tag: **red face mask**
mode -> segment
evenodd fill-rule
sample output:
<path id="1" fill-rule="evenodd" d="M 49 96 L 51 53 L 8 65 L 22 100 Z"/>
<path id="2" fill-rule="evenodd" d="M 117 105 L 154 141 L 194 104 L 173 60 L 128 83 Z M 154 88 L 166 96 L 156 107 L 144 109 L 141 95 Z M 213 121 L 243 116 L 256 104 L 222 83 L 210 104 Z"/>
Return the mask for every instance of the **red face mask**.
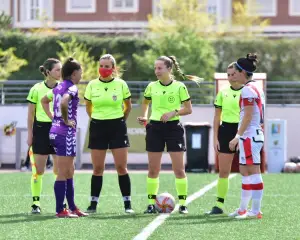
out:
<path id="1" fill-rule="evenodd" d="M 114 69 L 100 68 L 99 69 L 99 75 L 100 73 L 101 77 L 106 78 L 110 76 L 111 74 L 112 76 L 113 70 Z"/>

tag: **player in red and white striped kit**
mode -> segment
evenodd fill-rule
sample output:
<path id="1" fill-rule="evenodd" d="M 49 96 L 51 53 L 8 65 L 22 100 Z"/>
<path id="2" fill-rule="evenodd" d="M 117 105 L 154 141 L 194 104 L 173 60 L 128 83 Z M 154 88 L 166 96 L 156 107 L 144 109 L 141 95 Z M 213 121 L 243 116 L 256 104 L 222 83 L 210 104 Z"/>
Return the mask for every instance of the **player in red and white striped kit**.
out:
<path id="1" fill-rule="evenodd" d="M 256 70 L 257 58 L 256 54 L 247 54 L 246 58 L 239 58 L 235 64 L 236 72 L 235 77 L 244 84 L 245 84 L 242 90 L 240 100 L 240 119 L 238 131 L 235 137 L 229 144 L 229 149 L 234 150 L 238 146 L 240 152 L 239 156 L 240 170 L 242 177 L 242 187 L 240 207 L 228 216 L 243 219 L 249 217 L 262 218 L 261 205 L 263 194 L 263 182 L 260 170 L 261 159 L 260 158 L 260 152 L 263 146 L 264 140 L 264 136 L 261 125 L 263 124 L 265 100 L 265 97 L 262 89 L 258 88 L 254 81 L 252 79 L 253 72 Z M 248 212 L 247 207 L 252 198 L 252 207 Z"/>

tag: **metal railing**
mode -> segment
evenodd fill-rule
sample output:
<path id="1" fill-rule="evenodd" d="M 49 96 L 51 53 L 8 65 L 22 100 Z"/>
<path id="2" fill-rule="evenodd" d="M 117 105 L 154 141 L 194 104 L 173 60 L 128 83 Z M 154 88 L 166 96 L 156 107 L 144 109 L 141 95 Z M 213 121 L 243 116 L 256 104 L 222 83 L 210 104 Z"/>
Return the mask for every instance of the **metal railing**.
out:
<path id="1" fill-rule="evenodd" d="M 300 81 L 267 81 L 266 84 L 266 93 L 267 103 L 270 104 L 300 104 Z"/>
<path id="2" fill-rule="evenodd" d="M 266 95 L 268 104 L 300 104 L 300 81 L 267 81 L 266 86 Z M 0 82 L 0 104 L 25 104 L 28 93 L 31 87 L 36 83 L 42 80 L 8 80 Z M 189 91 L 193 104 L 213 104 L 215 97 L 215 82 L 202 82 L 199 87 L 196 83 L 190 81 L 186 81 L 185 83 Z M 143 94 L 146 87 L 149 82 L 145 81 L 128 81 L 127 83 L 131 91 L 132 97 L 132 102 L 136 104 L 140 103 L 143 98 Z M 87 82 L 81 82 L 79 86 L 79 90 L 81 98 L 83 98 L 83 95 Z"/>

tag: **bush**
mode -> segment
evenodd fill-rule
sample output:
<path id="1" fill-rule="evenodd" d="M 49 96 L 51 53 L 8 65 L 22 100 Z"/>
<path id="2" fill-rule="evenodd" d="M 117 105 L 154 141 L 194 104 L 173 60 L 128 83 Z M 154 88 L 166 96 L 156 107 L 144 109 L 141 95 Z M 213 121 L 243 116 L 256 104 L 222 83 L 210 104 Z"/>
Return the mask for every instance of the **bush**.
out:
<path id="1" fill-rule="evenodd" d="M 188 75 L 195 75 L 205 79 L 205 81 L 212 81 L 213 77 L 214 69 L 216 64 L 214 50 L 210 42 L 199 37 L 194 33 L 187 30 L 184 34 L 180 34 L 176 33 L 172 34 L 168 34 L 164 36 L 150 40 L 148 45 L 151 45 L 151 49 L 144 51 L 143 55 L 139 54 L 134 54 L 134 58 L 137 63 L 139 67 L 139 71 L 146 77 L 150 80 L 156 79 L 153 68 L 154 62 L 158 57 L 163 55 L 166 56 L 175 55 L 184 73 Z"/>
<path id="2" fill-rule="evenodd" d="M 199 41 L 199 46 L 195 46 L 194 41 L 186 36 L 178 36 L 173 39 L 168 39 L 168 46 L 162 46 L 163 51 L 159 52 L 153 49 L 153 42 L 148 39 L 131 37 L 99 38 L 94 36 L 84 35 L 75 35 L 77 43 L 84 43 L 90 51 L 90 56 L 97 60 L 105 48 L 107 53 L 118 54 L 122 56 L 119 61 L 126 60 L 123 77 L 126 81 L 141 81 L 155 78 L 152 68 L 153 62 L 150 66 L 146 65 L 152 61 L 146 59 L 149 52 L 148 50 L 152 50 L 154 54 L 169 54 L 177 55 L 179 60 L 187 74 L 194 74 L 203 77 L 207 80 L 212 80 L 214 71 L 221 72 L 225 71 L 229 63 L 235 61 L 237 58 L 245 56 L 248 52 L 257 52 L 260 60 L 258 72 L 267 72 L 269 81 L 284 80 L 300 80 L 300 65 L 298 62 L 300 55 L 300 40 L 285 39 L 279 40 L 264 39 L 252 41 L 242 40 L 212 40 L 211 44 L 206 40 Z M 44 78 L 38 70 L 38 66 L 42 64 L 49 57 L 58 57 L 56 53 L 62 50 L 57 41 L 66 42 L 71 41 L 71 35 L 64 35 L 40 37 L 34 35 L 28 36 L 26 34 L 17 32 L 0 32 L 0 47 L 4 50 L 14 47 L 17 48 L 15 52 L 16 57 L 27 60 L 28 65 L 24 66 L 18 71 L 11 74 L 8 79 L 38 80 Z M 210 51 L 212 44 L 216 57 L 215 66 L 212 66 L 213 62 L 210 54 L 206 55 L 196 56 L 201 50 L 204 53 Z M 140 62 L 132 55 L 143 56 Z M 189 47 L 189 41 L 194 43 Z M 180 39 L 186 39 L 179 43 Z M 170 53 L 167 49 L 173 50 Z M 189 49 L 193 51 L 185 51 Z M 202 69 L 201 73 L 198 69 Z"/>
<path id="3" fill-rule="evenodd" d="M 0 48 L 5 50 L 12 46 L 16 47 L 15 55 L 20 58 L 24 58 L 28 61 L 28 65 L 19 69 L 21 70 L 10 75 L 9 79 L 20 80 L 36 80 L 44 78 L 37 69 L 47 58 L 51 57 L 58 58 L 57 53 L 62 51 L 58 41 L 65 42 L 71 41 L 73 35 L 65 35 L 41 37 L 35 36 L 27 36 L 22 33 L 5 32 L 7 33 L 0 33 Z M 126 60 L 127 64 L 123 67 L 124 71 L 123 78 L 129 80 L 142 80 L 140 75 L 137 75 L 135 70 L 137 67 L 133 61 L 132 53 L 141 52 L 148 47 L 145 41 L 137 38 L 131 37 L 107 38 L 98 38 L 93 36 L 77 35 L 75 37 L 78 43 L 84 43 L 87 48 L 90 49 L 90 56 L 97 60 L 99 60 L 100 55 L 106 50 L 107 53 L 123 55 L 122 56 L 119 61 Z"/>
<path id="4" fill-rule="evenodd" d="M 239 57 L 243 57 L 250 52 L 255 52 L 258 54 L 259 62 L 257 72 L 267 72 L 268 81 L 281 81 L 300 80 L 300 66 L 299 62 L 300 56 L 300 40 L 290 40 L 286 39 L 278 40 L 261 39 L 261 40 L 252 41 L 238 40 L 218 40 L 213 43 L 215 51 L 217 55 L 217 62 L 216 71 L 221 73 L 225 71 L 229 63 L 236 61 Z"/>

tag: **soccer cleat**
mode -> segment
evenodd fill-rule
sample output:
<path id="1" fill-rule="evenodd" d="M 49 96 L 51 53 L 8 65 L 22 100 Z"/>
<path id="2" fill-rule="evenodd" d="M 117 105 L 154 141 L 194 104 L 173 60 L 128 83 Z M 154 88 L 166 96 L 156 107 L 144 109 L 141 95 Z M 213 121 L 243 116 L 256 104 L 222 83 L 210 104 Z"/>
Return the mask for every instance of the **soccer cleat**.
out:
<path id="1" fill-rule="evenodd" d="M 79 217 L 84 217 L 89 216 L 89 214 L 84 212 L 77 208 L 75 210 L 70 212 L 70 213 L 78 216 Z"/>
<path id="2" fill-rule="evenodd" d="M 207 212 L 206 215 L 219 215 L 224 213 L 224 211 L 220 208 L 216 206 L 214 206 L 211 211 Z"/>
<path id="3" fill-rule="evenodd" d="M 24 167 L 21 167 L 20 171 L 23 172 L 31 171 L 30 170 L 30 168 L 26 166 L 22 166 Z"/>
<path id="4" fill-rule="evenodd" d="M 34 214 L 40 214 L 41 212 L 41 208 L 38 206 L 34 204 L 30 207 L 32 207 L 32 209 L 31 213 Z"/>
<path id="5" fill-rule="evenodd" d="M 126 213 L 131 214 L 135 213 L 134 212 L 131 206 L 131 201 L 124 201 L 125 214 Z"/>
<path id="6" fill-rule="evenodd" d="M 247 217 L 251 218 L 255 218 L 260 219 L 262 218 L 262 212 L 254 213 L 254 212 L 250 210 L 250 211 L 247 212 Z"/>
<path id="7" fill-rule="evenodd" d="M 179 213 L 182 214 L 188 214 L 188 210 L 187 207 L 182 205 L 182 206 L 179 207 Z"/>
<path id="8" fill-rule="evenodd" d="M 57 216 L 55 217 L 60 218 L 78 218 L 78 215 L 74 214 L 72 214 L 67 210 L 65 209 L 63 210 L 55 215 Z"/>
<path id="9" fill-rule="evenodd" d="M 234 217 L 243 216 L 243 215 L 247 216 L 247 211 L 246 210 L 242 211 L 241 211 L 238 209 L 237 208 L 234 212 L 229 214 L 228 216 L 230 217 Z"/>
<path id="10" fill-rule="evenodd" d="M 147 209 L 143 212 L 146 214 L 153 214 L 157 213 L 156 208 L 155 210 L 155 206 L 150 204 L 151 205 L 148 205 Z"/>
<path id="11" fill-rule="evenodd" d="M 248 215 L 247 216 L 247 211 L 245 211 L 245 213 L 240 214 L 236 216 L 235 215 L 235 219 L 246 219 Z"/>
<path id="12" fill-rule="evenodd" d="M 89 213 L 96 213 L 96 206 L 91 206 L 91 205 L 87 208 L 86 212 Z"/>
<path id="13" fill-rule="evenodd" d="M 134 210 L 130 208 L 126 208 L 125 211 L 125 213 L 132 214 L 134 214 Z"/>

